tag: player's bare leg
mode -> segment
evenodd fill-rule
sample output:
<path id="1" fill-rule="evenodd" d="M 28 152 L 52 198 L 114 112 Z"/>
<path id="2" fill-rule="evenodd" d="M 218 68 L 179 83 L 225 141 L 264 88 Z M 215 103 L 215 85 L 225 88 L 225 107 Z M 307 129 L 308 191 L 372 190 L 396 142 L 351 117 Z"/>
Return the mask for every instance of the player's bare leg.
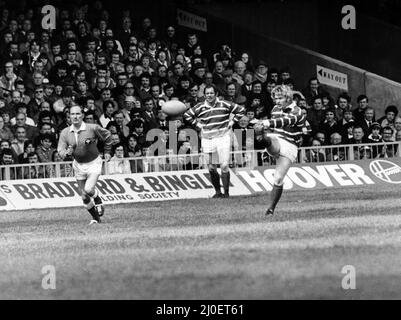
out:
<path id="1" fill-rule="evenodd" d="M 92 198 L 87 192 L 89 188 L 87 187 L 86 186 L 88 180 L 77 180 L 79 187 L 81 191 L 81 195 L 84 205 L 88 211 L 91 215 L 93 219 L 91 223 L 95 221 L 98 223 L 101 222 L 100 217 L 95 207 L 95 204 Z M 89 192 L 90 194 L 90 189 Z"/>
<path id="2" fill-rule="evenodd" d="M 276 168 L 274 175 L 274 183 L 273 188 L 270 195 L 270 204 L 266 212 L 266 215 L 273 215 L 277 204 L 281 197 L 283 190 L 283 184 L 284 178 L 287 173 L 289 168 L 291 165 L 291 161 L 287 158 L 280 156 L 280 144 L 278 140 L 274 135 L 264 134 L 262 139 L 269 155 L 277 159 Z"/>
<path id="3" fill-rule="evenodd" d="M 85 185 L 85 192 L 94 200 L 95 206 L 96 209 L 99 215 L 99 216 L 103 216 L 104 212 L 104 208 L 102 204 L 102 201 L 100 197 L 96 188 L 96 184 L 99 178 L 100 174 L 96 174 L 92 173 L 88 175 L 88 178 Z"/>
<path id="4" fill-rule="evenodd" d="M 216 192 L 213 198 L 222 198 L 221 188 L 220 181 L 220 176 L 217 170 L 217 166 L 215 156 L 213 156 L 213 153 L 210 153 L 208 157 L 208 168 L 210 175 L 212 184 Z"/>
<path id="5" fill-rule="evenodd" d="M 284 179 L 289 169 L 292 164 L 291 160 L 283 156 L 279 156 L 277 160 L 275 173 L 274 174 L 274 183 L 273 188 L 270 195 L 270 203 L 269 207 L 266 212 L 266 215 L 270 215 L 274 214 L 275 208 L 281 197 L 283 190 Z"/>

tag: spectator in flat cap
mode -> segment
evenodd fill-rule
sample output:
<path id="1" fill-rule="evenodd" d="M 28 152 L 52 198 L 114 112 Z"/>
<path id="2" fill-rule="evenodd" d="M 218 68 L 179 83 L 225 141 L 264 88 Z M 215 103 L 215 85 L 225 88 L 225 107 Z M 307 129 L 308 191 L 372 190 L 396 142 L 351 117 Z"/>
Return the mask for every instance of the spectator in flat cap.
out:
<path id="1" fill-rule="evenodd" d="M 260 81 L 262 84 L 266 82 L 268 79 L 268 66 L 262 59 L 255 67 L 255 73 L 254 75 L 256 80 Z"/>

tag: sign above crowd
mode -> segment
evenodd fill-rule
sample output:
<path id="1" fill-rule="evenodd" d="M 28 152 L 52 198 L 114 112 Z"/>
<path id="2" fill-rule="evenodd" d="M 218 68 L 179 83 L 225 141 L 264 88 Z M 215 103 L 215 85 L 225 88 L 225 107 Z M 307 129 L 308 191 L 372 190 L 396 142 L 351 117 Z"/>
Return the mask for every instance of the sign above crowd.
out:
<path id="1" fill-rule="evenodd" d="M 207 20 L 204 18 L 199 16 L 180 9 L 177 9 L 177 21 L 178 25 L 193 29 L 199 30 L 205 32 L 207 32 Z"/>
<path id="2" fill-rule="evenodd" d="M 319 65 L 316 65 L 317 71 L 317 75 L 318 81 L 322 84 L 341 89 L 345 91 L 348 91 L 348 78 L 347 74 L 342 73 Z"/>

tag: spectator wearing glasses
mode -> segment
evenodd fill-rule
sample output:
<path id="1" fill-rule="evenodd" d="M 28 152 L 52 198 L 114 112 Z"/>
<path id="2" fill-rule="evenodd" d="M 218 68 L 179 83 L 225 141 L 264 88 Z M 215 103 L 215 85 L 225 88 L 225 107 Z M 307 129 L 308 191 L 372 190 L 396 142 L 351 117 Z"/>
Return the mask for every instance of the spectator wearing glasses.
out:
<path id="1" fill-rule="evenodd" d="M 45 102 L 44 88 L 43 86 L 39 86 L 34 89 L 34 93 L 33 97 L 29 103 L 28 106 L 29 112 L 29 116 L 33 118 L 34 116 L 38 114 L 40 107 L 40 105 L 44 102 Z"/>
<path id="2" fill-rule="evenodd" d="M 196 83 L 192 83 L 189 87 L 189 94 L 185 100 L 184 101 L 188 108 L 190 108 L 194 107 L 197 103 L 204 102 L 205 100 L 206 99 L 202 96 L 203 97 L 199 97 L 198 92 L 199 94 L 199 87 Z"/>

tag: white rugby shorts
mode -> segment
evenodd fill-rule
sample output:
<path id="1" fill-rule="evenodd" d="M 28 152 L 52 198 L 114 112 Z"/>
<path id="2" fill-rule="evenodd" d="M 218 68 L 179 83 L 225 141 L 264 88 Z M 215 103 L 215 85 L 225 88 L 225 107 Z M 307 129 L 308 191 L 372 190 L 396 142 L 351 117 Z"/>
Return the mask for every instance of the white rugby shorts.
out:
<path id="1" fill-rule="evenodd" d="M 210 154 L 211 152 L 214 156 L 217 152 L 219 164 L 223 163 L 227 164 L 229 163 L 231 146 L 231 132 L 229 131 L 222 136 L 209 139 L 205 138 L 202 138 L 201 141 L 202 152 L 206 154 Z"/>
<path id="2" fill-rule="evenodd" d="M 275 134 L 268 134 L 265 136 L 271 136 L 277 139 L 277 140 L 279 144 L 279 154 L 271 155 L 271 156 L 275 157 L 282 156 L 288 158 L 292 163 L 296 162 L 296 161 L 298 157 L 298 148 L 295 144 L 291 143 L 283 138 L 279 135 Z"/>
<path id="3" fill-rule="evenodd" d="M 92 161 L 87 163 L 78 163 L 78 162 L 74 160 L 73 163 L 73 167 L 75 174 L 76 179 L 79 180 L 85 180 L 87 179 L 89 175 L 95 174 L 100 175 L 102 171 L 102 166 L 103 162 L 100 156 L 98 157 Z"/>

